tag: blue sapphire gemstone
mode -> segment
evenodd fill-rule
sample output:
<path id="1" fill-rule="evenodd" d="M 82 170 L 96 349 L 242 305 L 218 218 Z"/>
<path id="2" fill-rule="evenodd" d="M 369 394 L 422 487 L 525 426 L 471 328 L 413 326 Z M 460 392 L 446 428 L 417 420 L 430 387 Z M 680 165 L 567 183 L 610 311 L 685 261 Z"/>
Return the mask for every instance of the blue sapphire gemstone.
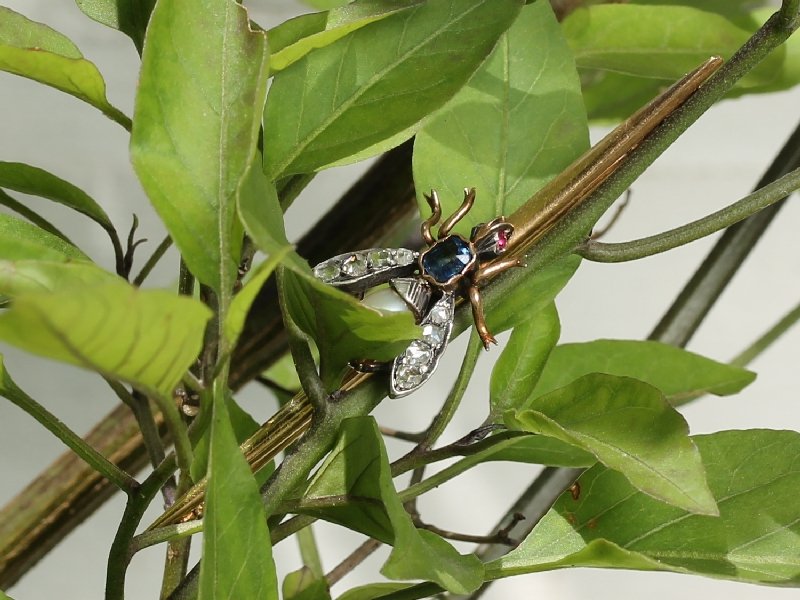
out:
<path id="1" fill-rule="evenodd" d="M 431 247 L 422 257 L 422 270 L 436 281 L 440 283 L 445 283 L 453 277 L 462 273 L 473 258 L 473 254 L 467 242 L 457 236 L 448 236 Z"/>

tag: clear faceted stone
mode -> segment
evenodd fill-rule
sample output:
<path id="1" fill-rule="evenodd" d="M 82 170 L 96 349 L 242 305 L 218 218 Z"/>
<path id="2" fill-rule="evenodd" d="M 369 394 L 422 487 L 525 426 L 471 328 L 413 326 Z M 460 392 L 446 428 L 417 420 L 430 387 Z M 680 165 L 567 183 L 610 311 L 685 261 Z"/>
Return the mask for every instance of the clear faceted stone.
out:
<path id="1" fill-rule="evenodd" d="M 406 349 L 402 363 L 417 367 L 421 370 L 427 370 L 429 363 L 432 361 L 433 355 L 432 351 L 425 345 L 419 342 L 414 342 Z"/>
<path id="2" fill-rule="evenodd" d="M 423 379 L 423 373 L 416 368 L 410 365 L 401 365 L 396 372 L 396 378 L 395 378 L 397 387 L 403 389 L 410 389 L 420 384 Z"/>
<path id="3" fill-rule="evenodd" d="M 444 342 L 445 330 L 441 327 L 434 324 L 428 324 L 423 327 L 422 336 L 423 341 L 434 347 L 440 346 Z"/>
<path id="4" fill-rule="evenodd" d="M 395 265 L 395 261 L 391 251 L 387 249 L 377 249 L 369 252 L 367 256 L 370 267 L 375 268 L 381 268 Z"/>
<path id="5" fill-rule="evenodd" d="M 447 323 L 452 317 L 452 313 L 447 305 L 440 304 L 436 306 L 429 312 L 428 317 L 432 322 L 436 324 L 443 325 Z"/>
<path id="6" fill-rule="evenodd" d="M 368 272 L 367 258 L 364 254 L 353 254 L 342 264 L 342 272 L 351 277 L 355 277 L 364 275 Z"/>
<path id="7" fill-rule="evenodd" d="M 412 263 L 415 259 L 415 253 L 408 249 L 403 248 L 399 248 L 394 251 L 394 258 L 399 265 L 406 265 Z"/>
<path id="8" fill-rule="evenodd" d="M 336 261 L 327 261 L 317 265 L 314 269 L 314 274 L 316 278 L 326 282 L 336 279 L 340 273 L 340 264 Z"/>

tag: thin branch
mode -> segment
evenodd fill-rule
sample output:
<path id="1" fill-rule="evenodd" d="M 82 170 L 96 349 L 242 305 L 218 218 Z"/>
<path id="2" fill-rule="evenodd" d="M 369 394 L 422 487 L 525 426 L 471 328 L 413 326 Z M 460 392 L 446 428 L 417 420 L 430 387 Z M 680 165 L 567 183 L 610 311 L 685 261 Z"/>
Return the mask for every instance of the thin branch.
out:
<path id="1" fill-rule="evenodd" d="M 720 238 L 653 330 L 649 338 L 682 347 L 687 344 L 707 314 L 785 203 L 780 201 L 770 207 L 729 228 Z M 760 188 L 800 167 L 800 123 L 787 140 L 783 147 L 755 187 Z"/>
<path id="2" fill-rule="evenodd" d="M 397 430 L 396 429 L 384 426 L 380 426 L 379 429 L 383 436 L 390 437 L 400 440 L 417 444 L 424 438 L 424 432 L 415 433 Z"/>
<path id="3" fill-rule="evenodd" d="M 667 251 L 697 240 L 729 227 L 759 212 L 765 208 L 788 197 L 791 193 L 800 188 L 800 167 L 723 209 L 695 221 L 659 234 L 624 243 L 603 243 L 588 239 L 576 252 L 588 260 L 599 262 L 621 262 L 635 260 Z"/>
<path id="4" fill-rule="evenodd" d="M 326 580 L 329 587 L 335 584 L 378 549 L 383 543 L 374 539 L 368 539 L 349 555 L 338 565 L 326 575 Z"/>
<path id="5" fill-rule="evenodd" d="M 313 575 L 318 578 L 323 576 L 324 571 L 317 543 L 311 525 L 307 526 L 297 532 L 297 541 L 300 552 L 303 565 L 308 568 Z"/>
<path id="6" fill-rule="evenodd" d="M 172 244 L 172 239 L 168 234 L 158 246 L 143 266 L 133 281 L 133 285 L 140 286 L 149 275 L 152 270 L 171 246 Z"/>
<path id="7" fill-rule="evenodd" d="M 787 313 L 772 327 L 749 346 L 730 361 L 731 365 L 744 367 L 749 364 L 797 322 L 800 318 L 800 303 L 799 303 Z"/>
<path id="8" fill-rule="evenodd" d="M 131 558 L 131 542 L 142 518 L 147 508 L 169 477 L 173 474 L 175 467 L 175 462 L 168 457 L 147 477 L 135 493 L 128 496 L 124 512 L 110 550 L 107 567 L 105 596 L 106 600 L 117 600 L 124 597 L 126 571 Z"/>
<path id="9" fill-rule="evenodd" d="M 143 549 L 151 546 L 170 541 L 193 535 L 202 531 L 203 527 L 203 523 L 202 519 L 197 519 L 186 522 L 162 527 L 152 530 L 148 530 L 136 536 L 131 540 L 129 552 L 131 556 Z"/>
<path id="10" fill-rule="evenodd" d="M 279 267 L 277 271 L 280 309 L 283 317 L 284 325 L 289 337 L 289 348 L 303 389 L 316 411 L 324 410 L 328 397 L 325 386 L 319 376 L 315 362 L 309 346 L 308 336 L 297 326 L 289 312 L 286 298 L 284 293 L 285 287 L 283 282 L 285 276 L 284 267 Z"/>
<path id="11" fill-rule="evenodd" d="M 781 20 L 782 26 L 788 29 L 797 29 L 798 25 L 798 19 L 800 19 L 800 0 L 784 0 L 779 13 Z"/>
<path id="12" fill-rule="evenodd" d="M 458 375 L 444 404 L 425 433 L 423 440 L 418 444 L 418 449 L 422 451 L 430 449 L 441 436 L 458 408 L 474 372 L 475 367 L 483 349 L 483 345 L 474 326 L 471 331 L 465 355 Z"/>
<path id="13" fill-rule="evenodd" d="M 2 383 L 0 387 L 0 394 L 27 413 L 65 444 L 69 448 L 79 456 L 96 471 L 101 474 L 118 488 L 129 495 L 135 492 L 140 484 L 131 476 L 105 457 L 86 442 L 44 407 L 20 389 L 3 368 L 0 361 L 0 371 L 2 371 Z"/>

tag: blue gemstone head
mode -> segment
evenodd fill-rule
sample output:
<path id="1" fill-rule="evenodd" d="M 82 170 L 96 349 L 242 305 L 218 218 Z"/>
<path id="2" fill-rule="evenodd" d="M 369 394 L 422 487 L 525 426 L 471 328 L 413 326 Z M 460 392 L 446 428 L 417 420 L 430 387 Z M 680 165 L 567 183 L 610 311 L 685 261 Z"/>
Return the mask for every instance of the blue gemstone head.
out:
<path id="1" fill-rule="evenodd" d="M 457 275 L 462 274 L 474 258 L 473 253 L 468 243 L 459 236 L 451 235 L 439 241 L 423 254 L 421 264 L 423 273 L 433 278 L 436 282 L 444 284 Z"/>

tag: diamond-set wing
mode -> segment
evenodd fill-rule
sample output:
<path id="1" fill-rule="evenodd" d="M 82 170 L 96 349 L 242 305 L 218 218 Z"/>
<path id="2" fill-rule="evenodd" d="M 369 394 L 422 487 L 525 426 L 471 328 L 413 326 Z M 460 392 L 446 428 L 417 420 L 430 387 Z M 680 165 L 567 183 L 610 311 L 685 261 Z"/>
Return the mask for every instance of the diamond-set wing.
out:
<path id="1" fill-rule="evenodd" d="M 315 266 L 313 270 L 316 277 L 322 281 L 348 292 L 359 295 L 372 287 L 389 282 L 390 286 L 415 314 L 422 329 L 422 337 L 410 343 L 404 352 L 395 358 L 391 364 L 390 381 L 390 397 L 397 398 L 410 394 L 428 380 L 435 370 L 448 342 L 453 326 L 455 299 L 453 293 L 445 292 L 431 305 L 431 297 L 436 295 L 428 282 L 418 277 L 409 277 L 417 268 L 419 253 L 405 248 L 373 248 L 343 254 L 335 256 Z"/>
<path id="2" fill-rule="evenodd" d="M 313 270 L 315 277 L 326 283 L 352 293 L 359 293 L 378 284 L 386 282 L 394 278 L 409 275 L 417 268 L 418 252 L 404 248 L 373 248 L 337 255 L 315 266 Z"/>
<path id="3" fill-rule="evenodd" d="M 452 293 L 444 293 L 440 299 L 433 304 L 421 322 L 422 330 L 422 337 L 410 344 L 404 352 L 394 359 L 391 370 L 390 379 L 390 396 L 396 398 L 408 395 L 417 389 L 427 381 L 436 369 L 438 362 L 446 347 L 452 330 L 454 318 L 455 298 Z"/>

